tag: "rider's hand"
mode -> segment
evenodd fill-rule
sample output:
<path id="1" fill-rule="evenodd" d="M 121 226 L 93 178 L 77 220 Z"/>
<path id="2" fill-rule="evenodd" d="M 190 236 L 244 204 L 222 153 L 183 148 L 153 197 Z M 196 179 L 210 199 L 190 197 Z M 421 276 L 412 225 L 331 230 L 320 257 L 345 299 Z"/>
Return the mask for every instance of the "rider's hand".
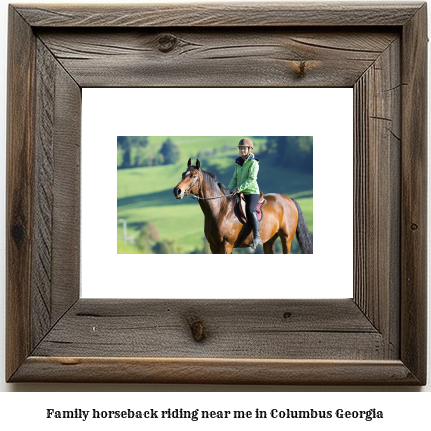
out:
<path id="1" fill-rule="evenodd" d="M 231 193 L 232 195 L 236 195 L 238 192 L 238 188 L 234 188 L 236 189 L 233 189 Z"/>

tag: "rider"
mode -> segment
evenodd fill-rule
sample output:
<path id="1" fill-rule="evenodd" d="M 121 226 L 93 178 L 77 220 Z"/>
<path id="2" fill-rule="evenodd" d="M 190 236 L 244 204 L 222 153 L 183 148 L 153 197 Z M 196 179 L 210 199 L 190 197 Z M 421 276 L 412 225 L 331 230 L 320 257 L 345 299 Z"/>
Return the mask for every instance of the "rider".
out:
<path id="1" fill-rule="evenodd" d="M 246 202 L 246 215 L 251 224 L 254 238 L 251 247 L 253 248 L 262 243 L 259 230 L 259 222 L 255 210 L 260 198 L 259 188 L 257 182 L 257 176 L 259 169 L 259 161 L 252 152 L 253 148 L 253 143 L 248 137 L 240 140 L 238 145 L 240 156 L 235 161 L 235 171 L 233 177 L 228 186 L 229 190 L 234 194 L 243 192 Z"/>

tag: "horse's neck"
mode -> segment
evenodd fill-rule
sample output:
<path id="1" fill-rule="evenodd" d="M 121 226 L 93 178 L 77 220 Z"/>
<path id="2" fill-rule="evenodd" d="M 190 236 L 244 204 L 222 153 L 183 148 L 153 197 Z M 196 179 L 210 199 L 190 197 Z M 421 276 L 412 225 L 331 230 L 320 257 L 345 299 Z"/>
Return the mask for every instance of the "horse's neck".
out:
<path id="1" fill-rule="evenodd" d="M 207 187 L 204 183 L 199 192 L 199 197 L 204 198 L 203 200 L 198 200 L 205 217 L 217 217 L 225 206 L 222 201 L 226 198 L 214 199 L 207 199 L 210 198 L 214 198 L 222 195 L 222 194 L 214 191 L 211 187 Z"/>

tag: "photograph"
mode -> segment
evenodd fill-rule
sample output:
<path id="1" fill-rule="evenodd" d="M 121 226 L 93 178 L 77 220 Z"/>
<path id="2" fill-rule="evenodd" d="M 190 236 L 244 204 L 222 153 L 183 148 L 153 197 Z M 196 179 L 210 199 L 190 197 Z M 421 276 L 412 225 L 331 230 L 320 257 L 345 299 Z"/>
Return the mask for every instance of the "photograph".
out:
<path id="1" fill-rule="evenodd" d="M 274 254 L 313 254 L 313 136 L 253 136 L 244 138 L 232 136 L 117 136 L 117 253 L 122 254 L 233 254 L 239 253 Z"/>

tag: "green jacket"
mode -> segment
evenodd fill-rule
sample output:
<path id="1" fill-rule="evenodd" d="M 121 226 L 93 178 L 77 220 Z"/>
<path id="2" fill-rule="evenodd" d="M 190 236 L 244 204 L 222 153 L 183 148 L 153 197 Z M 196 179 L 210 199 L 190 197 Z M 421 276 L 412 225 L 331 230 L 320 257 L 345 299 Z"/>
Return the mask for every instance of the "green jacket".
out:
<path id="1" fill-rule="evenodd" d="M 236 158 L 235 171 L 233 177 L 230 182 L 228 187 L 231 191 L 236 188 L 238 188 L 238 192 L 242 192 L 247 195 L 250 194 L 259 194 L 259 187 L 257 183 L 257 177 L 259 169 L 259 160 L 254 158 L 255 157 L 251 156 L 245 161 L 240 157 Z"/>

